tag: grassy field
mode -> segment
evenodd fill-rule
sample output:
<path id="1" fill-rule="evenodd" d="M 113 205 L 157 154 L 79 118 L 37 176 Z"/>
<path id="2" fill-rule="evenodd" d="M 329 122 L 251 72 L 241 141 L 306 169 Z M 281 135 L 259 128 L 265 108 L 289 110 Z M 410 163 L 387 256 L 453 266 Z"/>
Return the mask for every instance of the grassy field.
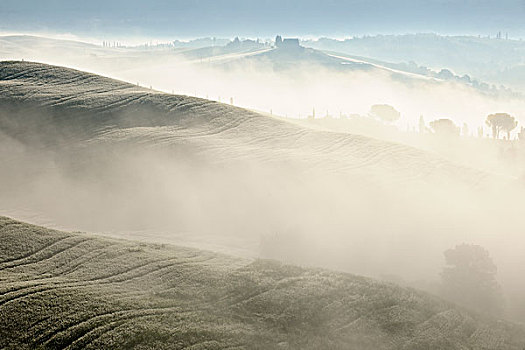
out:
<path id="1" fill-rule="evenodd" d="M 209 252 L 180 247 L 101 238 L 91 234 L 60 232 L 0 217 L 0 348 L 13 349 L 47 348 L 52 349 L 106 348 L 167 349 L 461 349 L 522 349 L 525 344 L 525 331 L 521 327 L 501 321 L 483 319 L 427 294 L 361 277 L 318 269 L 308 269 L 262 260 L 244 260 Z"/>

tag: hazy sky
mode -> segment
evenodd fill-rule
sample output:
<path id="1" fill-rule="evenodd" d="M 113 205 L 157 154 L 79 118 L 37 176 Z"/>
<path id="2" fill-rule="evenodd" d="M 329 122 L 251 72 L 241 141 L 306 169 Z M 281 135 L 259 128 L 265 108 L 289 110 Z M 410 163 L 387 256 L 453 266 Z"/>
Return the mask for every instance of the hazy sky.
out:
<path id="1" fill-rule="evenodd" d="M 265 0 L 257 1 L 235 0 L 92 0 L 88 1 L 70 0 L 0 0 L 0 32 L 44 32 L 65 33 L 93 37 L 103 37 L 109 34 L 131 37 L 186 38 L 205 36 L 222 36 L 271 37 L 278 33 L 286 35 L 348 37 L 354 35 L 386 33 L 433 32 L 445 34 L 468 34 L 495 35 L 497 31 L 508 32 L 510 37 L 525 37 L 525 0 L 502 0 L 498 1 L 472 0 L 455 1 L 447 0 L 406 0 L 392 1 L 370 0 L 314 0 Z"/>

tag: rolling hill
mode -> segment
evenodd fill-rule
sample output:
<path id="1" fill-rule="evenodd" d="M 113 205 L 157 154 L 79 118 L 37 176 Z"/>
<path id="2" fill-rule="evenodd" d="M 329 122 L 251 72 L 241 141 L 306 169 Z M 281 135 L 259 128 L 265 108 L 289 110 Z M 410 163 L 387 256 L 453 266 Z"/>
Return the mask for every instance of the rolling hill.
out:
<path id="1" fill-rule="evenodd" d="M 442 251 L 462 240 L 471 240 L 472 232 L 487 237 L 500 223 L 493 214 L 503 209 L 490 196 L 492 187 L 508 186 L 508 180 L 450 162 L 434 154 L 399 144 L 357 135 L 316 130 L 232 106 L 194 97 L 167 94 L 76 70 L 36 63 L 8 61 L 0 63 L 0 158 L 4 165 L 0 183 L 2 212 L 35 223 L 58 228 L 95 231 L 115 236 L 189 245 L 245 256 L 263 256 L 377 276 L 402 271 L 410 280 L 437 273 Z M 449 219 L 457 224 L 445 229 L 432 223 Z M 471 214 L 480 212 L 483 219 L 472 227 Z M 429 238 L 434 242 L 429 251 L 426 247 Z M 426 262 L 414 266 L 413 260 Z"/>
<path id="2" fill-rule="evenodd" d="M 247 65 L 263 69 L 269 68 L 282 72 L 303 65 L 307 67 L 316 67 L 338 72 L 364 72 L 370 74 L 392 74 L 395 78 L 408 84 L 429 80 L 428 76 L 404 69 L 402 65 L 391 64 L 364 57 L 352 57 L 336 52 L 324 52 L 311 47 L 289 48 L 276 48 L 249 40 L 229 43 L 225 45 L 189 48 L 154 46 L 150 48 L 138 47 L 102 47 L 88 43 L 25 35 L 14 35 L 10 36 L 0 36 L 0 58 L 35 60 L 39 62 L 48 62 L 60 65 L 79 67 L 89 70 L 97 70 L 119 75 L 123 72 L 126 77 L 132 72 L 144 69 L 144 62 L 154 62 L 158 66 L 166 65 L 166 69 L 173 69 L 172 64 L 192 64 L 219 69 L 240 69 Z"/>
<path id="3" fill-rule="evenodd" d="M 262 260 L 246 260 L 194 249 L 165 245 L 110 239 L 84 233 L 67 233 L 27 224 L 0 216 L 0 348 L 24 349 L 134 348 L 139 349 L 349 349 L 522 349 L 525 342 L 525 331 L 520 327 L 509 323 L 481 318 L 426 294 L 361 277 L 318 269 L 308 269 Z"/>
<path id="4" fill-rule="evenodd" d="M 428 33 L 418 34 L 390 35 L 382 35 L 342 40 L 323 38 L 303 42 L 304 45 L 315 49 L 341 52 L 353 55 L 364 56 L 394 63 L 405 62 L 415 62 L 420 65 L 436 69 L 448 68 L 460 75 L 466 74 L 491 83 L 503 84 L 523 91 L 523 85 L 518 81 L 522 71 L 522 59 L 525 48 L 522 40 L 506 40 L 493 37 L 457 36 L 445 36 Z M 518 74 L 512 75 L 513 70 Z"/>
<path id="5" fill-rule="evenodd" d="M 186 96 L 165 94 L 142 88 L 130 84 L 75 70 L 29 62 L 1 62 L 0 69 L 1 130 L 7 134 L 16 134 L 22 141 L 35 140 L 34 130 L 42 142 L 58 144 L 60 140 L 69 142 L 68 146 L 89 139 L 91 143 L 129 141 L 147 144 L 178 145 L 181 140 L 198 148 L 204 148 L 218 157 L 217 148 L 222 152 L 221 162 L 248 157 L 265 161 L 292 160 L 297 157 L 312 167 L 331 163 L 329 168 L 349 173 L 357 171 L 373 172 L 386 169 L 392 177 L 401 176 L 407 181 L 418 179 L 425 181 L 458 179 L 466 184 L 482 180 L 486 175 L 451 163 L 431 154 L 410 147 L 356 135 L 312 130 L 278 119 L 208 100 Z M 50 134 L 41 131 L 46 127 Z"/>

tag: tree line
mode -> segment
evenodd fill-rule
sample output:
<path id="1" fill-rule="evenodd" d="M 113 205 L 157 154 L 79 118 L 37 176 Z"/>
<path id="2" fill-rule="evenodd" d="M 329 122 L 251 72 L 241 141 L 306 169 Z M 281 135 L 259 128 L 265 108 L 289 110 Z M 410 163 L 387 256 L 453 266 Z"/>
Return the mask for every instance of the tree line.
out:
<path id="1" fill-rule="evenodd" d="M 511 140 L 511 132 L 517 128 L 518 122 L 514 117 L 507 113 L 494 113 L 487 116 L 485 123 L 491 130 L 493 139 L 500 139 L 503 133 L 505 140 Z M 435 134 L 446 136 L 459 136 L 461 132 L 461 128 L 456 125 L 452 119 L 444 118 L 434 120 L 429 123 L 430 129 L 428 129 L 422 116 L 419 121 L 419 128 L 420 132 L 430 131 Z M 376 104 L 370 108 L 369 116 L 382 120 L 383 122 L 392 123 L 398 120 L 402 114 L 393 107 L 386 104 Z M 525 140 L 525 128 L 522 127 L 518 134 L 519 140 Z M 483 137 L 483 127 L 478 130 L 478 136 Z M 463 129 L 468 131 L 468 127 L 465 124 Z"/>

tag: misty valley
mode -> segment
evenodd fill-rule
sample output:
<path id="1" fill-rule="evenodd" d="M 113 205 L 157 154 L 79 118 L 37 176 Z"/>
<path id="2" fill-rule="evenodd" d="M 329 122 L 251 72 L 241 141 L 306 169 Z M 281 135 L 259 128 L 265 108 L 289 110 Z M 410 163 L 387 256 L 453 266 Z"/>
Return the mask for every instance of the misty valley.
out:
<path id="1" fill-rule="evenodd" d="M 523 225 L 525 186 L 525 43 L 500 31 L 491 36 L 467 34 L 445 35 L 435 33 L 358 35 L 350 37 L 299 35 L 203 35 L 153 40 L 117 32 L 89 36 L 0 30 L 0 349 L 525 349 L 525 244 Z"/>

